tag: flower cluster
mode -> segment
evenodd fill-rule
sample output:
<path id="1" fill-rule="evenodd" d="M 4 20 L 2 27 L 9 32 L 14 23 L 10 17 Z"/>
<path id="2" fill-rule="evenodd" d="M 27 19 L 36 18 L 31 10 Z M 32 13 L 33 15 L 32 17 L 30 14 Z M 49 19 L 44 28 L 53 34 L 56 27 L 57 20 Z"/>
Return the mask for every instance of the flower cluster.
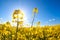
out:
<path id="1" fill-rule="evenodd" d="M 29 28 L 25 27 L 19 27 L 18 29 L 17 36 L 17 40 L 60 40 L 60 25 L 56 25 L 52 26 L 48 26 L 40 27 L 35 26 L 37 27 L 27 27 Z M 0 25 L 0 40 L 15 40 L 16 36 L 16 27 L 8 26 L 4 25 Z"/>

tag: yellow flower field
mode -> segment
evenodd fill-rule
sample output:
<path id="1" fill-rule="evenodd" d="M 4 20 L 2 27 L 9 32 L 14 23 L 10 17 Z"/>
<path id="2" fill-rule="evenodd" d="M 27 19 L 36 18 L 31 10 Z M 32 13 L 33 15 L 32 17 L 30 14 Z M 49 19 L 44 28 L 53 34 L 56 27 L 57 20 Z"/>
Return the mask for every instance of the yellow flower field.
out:
<path id="1" fill-rule="evenodd" d="M 18 29 L 17 36 L 17 40 L 56 40 L 60 40 L 60 25 L 56 25 L 52 26 L 53 25 L 49 26 L 44 26 L 44 27 L 36 25 L 38 26 L 34 27 L 19 27 Z M 12 27 L 11 25 L 8 26 L 4 24 L 0 24 L 0 40 L 16 40 L 15 37 L 16 39 L 16 27 Z"/>

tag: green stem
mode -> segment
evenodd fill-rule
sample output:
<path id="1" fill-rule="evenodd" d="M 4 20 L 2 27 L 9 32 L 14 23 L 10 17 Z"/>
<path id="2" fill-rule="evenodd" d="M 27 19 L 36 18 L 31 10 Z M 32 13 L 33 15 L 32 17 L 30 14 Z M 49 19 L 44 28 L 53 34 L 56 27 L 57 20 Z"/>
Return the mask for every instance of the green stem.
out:
<path id="1" fill-rule="evenodd" d="M 32 27 L 34 22 L 35 14 L 37 13 L 34 13 L 34 15 L 31 26 Z"/>
<path id="2" fill-rule="evenodd" d="M 17 23 L 16 34 L 16 40 L 17 40 L 18 36 L 17 35 L 19 23 L 18 22 L 18 13 L 17 15 Z"/>

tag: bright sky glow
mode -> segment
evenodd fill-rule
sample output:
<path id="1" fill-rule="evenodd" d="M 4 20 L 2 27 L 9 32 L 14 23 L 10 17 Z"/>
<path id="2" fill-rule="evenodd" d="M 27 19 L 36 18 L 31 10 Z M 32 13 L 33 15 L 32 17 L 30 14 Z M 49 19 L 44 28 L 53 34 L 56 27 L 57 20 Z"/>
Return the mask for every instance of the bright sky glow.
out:
<path id="1" fill-rule="evenodd" d="M 24 23 L 27 24 L 31 24 L 32 20 L 32 14 L 33 8 L 36 8 L 34 7 L 38 8 L 38 14 L 36 14 L 34 24 L 39 21 L 41 22 L 41 25 L 48 25 L 53 24 L 51 25 L 56 24 L 60 24 L 60 0 L 37 0 L 39 1 L 35 0 L 0 0 L 0 18 L 4 19 L 2 20 L 0 20 L 0 21 L 4 22 L 9 21 L 12 23 L 12 16 L 11 16 L 14 11 L 14 10 L 19 9 L 23 12 L 25 16 L 24 17 Z"/>

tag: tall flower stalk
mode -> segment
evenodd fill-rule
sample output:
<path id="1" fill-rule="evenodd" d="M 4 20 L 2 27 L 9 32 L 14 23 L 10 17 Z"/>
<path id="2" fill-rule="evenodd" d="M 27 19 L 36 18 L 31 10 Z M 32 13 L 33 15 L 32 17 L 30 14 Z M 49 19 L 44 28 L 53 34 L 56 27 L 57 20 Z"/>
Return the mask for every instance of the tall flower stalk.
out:
<path id="1" fill-rule="evenodd" d="M 31 27 L 33 26 L 34 20 L 36 13 L 38 13 L 38 9 L 36 8 L 35 8 L 33 10 L 33 17 Z"/>
<path id="2" fill-rule="evenodd" d="M 13 14 L 13 22 L 16 22 L 17 23 L 16 34 L 16 40 L 17 40 L 18 36 L 17 35 L 19 23 L 21 22 L 21 17 L 24 17 L 23 16 L 21 10 L 15 10 Z M 20 14 L 21 14 L 21 15 L 20 16 Z M 23 19 L 24 18 L 22 18 L 22 19 Z M 19 20 L 20 20 L 20 21 L 19 22 Z"/>

